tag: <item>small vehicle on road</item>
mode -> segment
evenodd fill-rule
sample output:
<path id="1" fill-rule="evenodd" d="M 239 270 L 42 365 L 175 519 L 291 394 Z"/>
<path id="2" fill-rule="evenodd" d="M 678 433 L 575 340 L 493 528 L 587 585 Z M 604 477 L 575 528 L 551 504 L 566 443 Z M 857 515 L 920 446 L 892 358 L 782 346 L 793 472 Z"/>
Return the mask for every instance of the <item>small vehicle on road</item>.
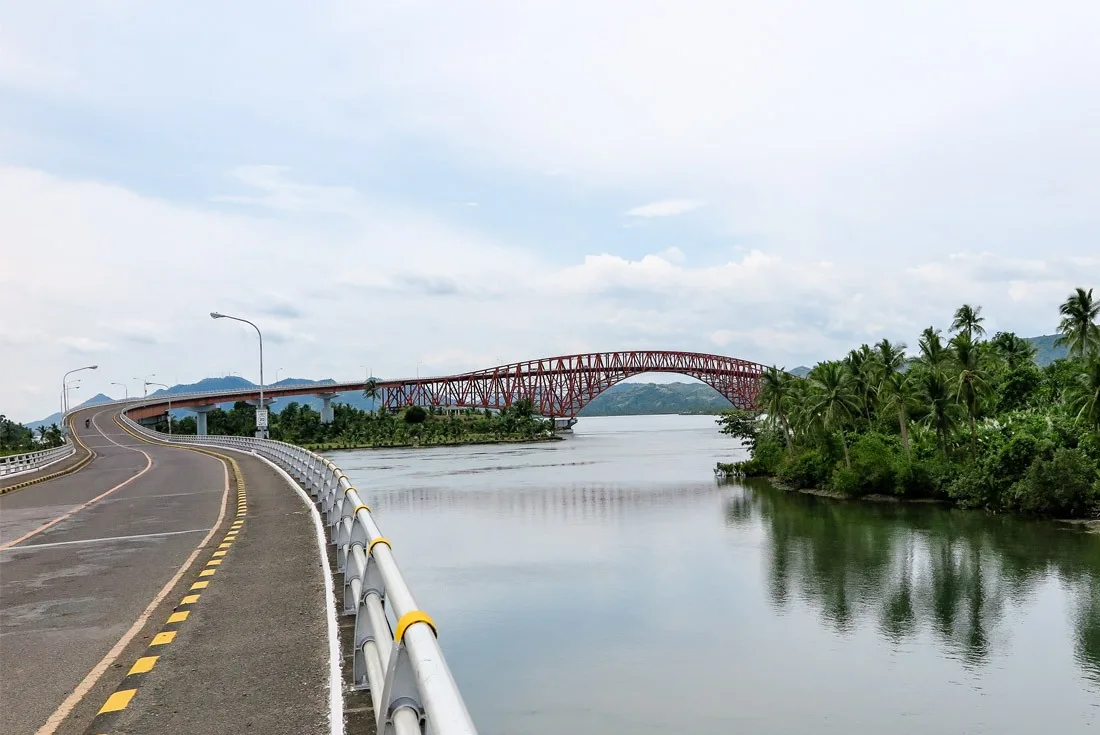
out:
<path id="1" fill-rule="evenodd" d="M 86 419 L 85 422 L 85 427 L 86 429 L 90 428 L 90 419 Z"/>

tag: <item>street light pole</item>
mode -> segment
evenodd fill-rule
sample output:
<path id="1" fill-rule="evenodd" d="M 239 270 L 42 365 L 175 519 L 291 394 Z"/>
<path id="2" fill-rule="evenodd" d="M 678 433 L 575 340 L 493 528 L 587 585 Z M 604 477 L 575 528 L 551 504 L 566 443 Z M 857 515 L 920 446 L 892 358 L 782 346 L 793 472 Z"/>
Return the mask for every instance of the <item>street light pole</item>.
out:
<path id="1" fill-rule="evenodd" d="M 64 416 L 68 411 L 68 404 L 66 388 L 66 383 L 69 375 L 73 373 L 85 370 L 94 370 L 98 368 L 98 365 L 91 365 L 68 371 L 64 374 L 62 384 L 62 421 L 64 424 Z"/>
<path id="2" fill-rule="evenodd" d="M 148 378 L 156 376 L 155 372 L 154 374 L 150 374 L 145 377 L 143 381 L 143 398 L 147 398 L 148 396 L 147 388 L 149 384 Z"/>
<path id="3" fill-rule="evenodd" d="M 167 420 L 168 426 L 168 433 L 170 437 L 172 433 L 171 402 L 170 393 L 168 396 Z M 169 386 L 161 383 L 151 382 L 147 382 L 145 387 L 152 385 L 164 388 L 167 392 L 169 390 Z"/>
<path id="4" fill-rule="evenodd" d="M 222 314 L 218 312 L 210 312 L 211 318 L 216 319 L 226 318 L 245 323 L 250 325 L 256 330 L 259 340 L 259 375 L 260 379 L 259 392 L 259 405 L 256 411 L 266 410 L 264 403 L 263 355 L 263 351 L 262 334 L 258 326 L 249 320 L 238 317 Z M 262 429 L 257 427 L 257 437 L 262 438 L 266 438 L 267 432 L 266 428 Z"/>
<path id="5" fill-rule="evenodd" d="M 118 382 L 112 382 L 109 384 L 120 386 L 124 388 L 124 393 L 125 397 L 124 400 L 128 400 L 128 387 L 126 384 Z"/>
<path id="6" fill-rule="evenodd" d="M 66 382 L 63 394 L 63 402 L 67 407 L 69 400 L 69 391 L 79 389 L 80 382 L 79 378 L 71 381 Z"/>

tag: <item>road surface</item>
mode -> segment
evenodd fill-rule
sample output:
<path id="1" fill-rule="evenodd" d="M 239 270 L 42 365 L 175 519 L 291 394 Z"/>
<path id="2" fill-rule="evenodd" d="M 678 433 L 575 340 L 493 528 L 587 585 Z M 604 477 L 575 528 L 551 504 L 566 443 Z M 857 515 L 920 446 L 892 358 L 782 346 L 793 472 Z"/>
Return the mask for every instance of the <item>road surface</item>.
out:
<path id="1" fill-rule="evenodd" d="M 328 732 L 328 655 L 322 570 L 308 507 L 277 473 L 255 457 L 231 453 L 245 482 L 241 499 L 232 464 L 217 456 L 144 442 L 124 431 L 116 421 L 118 408 L 100 407 L 77 414 L 73 423 L 82 440 L 97 456 L 77 472 L 0 496 L 0 733 L 83 733 L 91 724 L 124 733 L 182 732 L 217 733 L 244 731 L 314 733 Z"/>

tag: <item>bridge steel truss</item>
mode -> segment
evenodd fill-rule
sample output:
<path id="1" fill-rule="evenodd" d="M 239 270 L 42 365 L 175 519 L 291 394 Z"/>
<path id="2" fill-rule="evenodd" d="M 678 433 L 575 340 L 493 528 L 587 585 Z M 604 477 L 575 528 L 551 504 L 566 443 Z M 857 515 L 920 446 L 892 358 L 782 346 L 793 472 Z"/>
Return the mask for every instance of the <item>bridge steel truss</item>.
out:
<path id="1" fill-rule="evenodd" d="M 458 375 L 391 382 L 378 381 L 384 405 L 392 410 L 412 405 L 502 409 L 523 398 L 531 400 L 536 412 L 547 417 L 573 418 L 588 403 L 615 384 L 631 376 L 653 372 L 678 373 L 698 379 L 714 388 L 738 408 L 756 409 L 764 365 L 729 357 L 702 353 L 663 351 L 620 351 L 579 354 L 526 361 Z"/>

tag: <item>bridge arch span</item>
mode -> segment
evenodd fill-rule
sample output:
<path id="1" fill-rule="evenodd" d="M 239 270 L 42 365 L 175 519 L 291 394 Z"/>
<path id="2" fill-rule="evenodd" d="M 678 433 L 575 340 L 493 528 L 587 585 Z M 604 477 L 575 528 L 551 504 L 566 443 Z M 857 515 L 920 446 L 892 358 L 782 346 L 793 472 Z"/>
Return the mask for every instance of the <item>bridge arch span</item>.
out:
<path id="1" fill-rule="evenodd" d="M 665 351 L 619 351 L 587 353 L 525 361 L 457 375 L 378 383 L 383 404 L 392 410 L 412 405 L 502 409 L 524 398 L 531 400 L 537 412 L 545 416 L 572 418 L 586 405 L 609 388 L 627 378 L 650 372 L 676 373 L 697 379 L 711 386 L 738 408 L 756 409 L 764 365 L 735 358 L 704 353 Z"/>

